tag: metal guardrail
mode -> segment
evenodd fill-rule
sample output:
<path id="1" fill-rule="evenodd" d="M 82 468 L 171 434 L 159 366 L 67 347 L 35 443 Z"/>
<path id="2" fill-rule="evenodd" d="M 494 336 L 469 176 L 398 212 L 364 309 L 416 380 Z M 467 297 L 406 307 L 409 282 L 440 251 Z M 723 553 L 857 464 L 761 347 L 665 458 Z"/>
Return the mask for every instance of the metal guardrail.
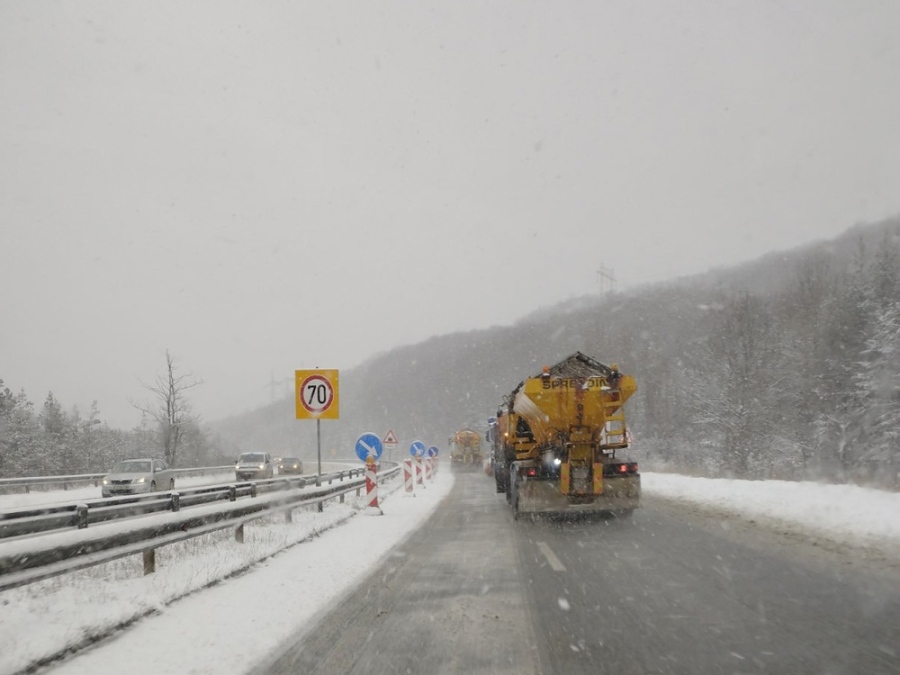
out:
<path id="1" fill-rule="evenodd" d="M 256 481 L 235 482 L 169 491 L 97 499 L 75 503 L 57 504 L 0 511 L 0 539 L 30 534 L 45 533 L 72 527 L 82 529 L 91 524 L 167 511 L 178 511 L 182 508 L 218 501 L 234 501 L 237 497 L 251 496 L 272 491 L 293 489 L 315 484 L 316 476 L 305 476 L 281 477 Z M 319 482 L 349 479 L 364 474 L 363 468 L 322 474 Z"/>
<path id="2" fill-rule="evenodd" d="M 361 476 L 350 482 L 306 489 L 310 477 L 285 478 L 192 489 L 184 492 L 159 493 L 138 499 L 126 498 L 130 503 L 124 504 L 108 499 L 99 501 L 109 508 L 94 507 L 95 523 L 111 519 L 104 517 L 116 513 L 112 519 L 151 514 L 158 515 L 150 522 L 143 518 L 87 529 L 80 519 L 92 520 L 91 507 L 87 504 L 75 505 L 74 518 L 71 511 L 58 514 L 45 514 L 47 528 L 56 516 L 76 530 L 60 530 L 54 525 L 51 532 L 38 537 L 26 537 L 0 542 L 0 591 L 107 562 L 136 553 L 143 553 L 145 574 L 155 571 L 155 548 L 234 526 L 236 539 L 243 542 L 243 524 L 274 512 L 284 512 L 289 522 L 292 508 L 317 504 L 321 510 L 325 501 L 365 488 L 365 479 Z M 363 469 L 322 474 L 322 479 L 340 480 L 349 474 L 361 475 Z M 399 475 L 399 465 L 382 472 L 379 477 L 384 480 Z M 189 503 L 198 508 L 187 515 L 180 510 Z M 33 514 L 21 517 L 34 523 L 43 516 Z M 256 498 L 237 503 L 242 496 Z M 209 502 L 222 500 L 228 499 L 223 505 Z"/>
<path id="3" fill-rule="evenodd" d="M 87 483 L 98 487 L 102 479 L 110 473 L 108 471 L 103 473 L 60 476 L 5 478 L 0 479 L 0 491 L 4 488 L 24 487 L 25 493 L 29 493 L 31 488 L 44 485 L 62 485 L 64 490 L 70 486 Z M 179 469 L 173 469 L 174 474 L 182 476 L 193 476 L 234 471 L 234 464 L 214 467 L 199 467 Z"/>

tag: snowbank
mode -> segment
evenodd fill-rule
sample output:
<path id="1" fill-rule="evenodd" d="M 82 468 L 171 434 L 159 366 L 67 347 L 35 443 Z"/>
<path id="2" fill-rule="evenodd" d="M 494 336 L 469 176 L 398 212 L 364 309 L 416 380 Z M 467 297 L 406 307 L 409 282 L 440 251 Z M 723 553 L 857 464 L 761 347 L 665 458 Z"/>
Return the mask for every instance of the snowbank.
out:
<path id="1" fill-rule="evenodd" d="M 834 539 L 867 544 L 885 540 L 900 544 L 900 493 L 889 492 L 849 485 L 834 485 L 808 482 L 758 481 L 701 478 L 659 473 L 643 473 L 642 486 L 646 494 L 689 501 L 746 516 L 794 524 L 825 534 Z"/>

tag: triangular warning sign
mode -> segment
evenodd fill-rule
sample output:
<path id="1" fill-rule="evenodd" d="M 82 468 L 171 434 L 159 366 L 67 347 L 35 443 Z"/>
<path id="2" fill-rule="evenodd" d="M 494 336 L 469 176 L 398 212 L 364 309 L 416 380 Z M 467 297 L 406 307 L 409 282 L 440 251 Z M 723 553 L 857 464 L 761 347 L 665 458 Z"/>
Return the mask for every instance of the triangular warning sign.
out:
<path id="1" fill-rule="evenodd" d="M 394 430 L 389 430 L 385 436 L 383 440 L 383 444 L 388 445 L 398 445 L 398 440 L 396 436 L 393 431 Z"/>

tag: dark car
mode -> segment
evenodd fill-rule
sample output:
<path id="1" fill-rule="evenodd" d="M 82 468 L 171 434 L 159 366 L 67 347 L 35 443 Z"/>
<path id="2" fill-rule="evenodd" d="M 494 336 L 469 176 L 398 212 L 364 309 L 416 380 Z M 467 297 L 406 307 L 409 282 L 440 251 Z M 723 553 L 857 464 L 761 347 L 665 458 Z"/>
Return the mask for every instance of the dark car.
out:
<path id="1" fill-rule="evenodd" d="M 296 457 L 284 457 L 278 463 L 278 471 L 280 475 L 289 474 L 301 474 L 303 471 L 303 465 L 301 460 Z"/>
<path id="2" fill-rule="evenodd" d="M 247 453 L 242 453 L 236 462 L 235 471 L 237 480 L 259 479 L 272 478 L 274 473 L 273 463 L 271 457 L 268 453 L 249 452 Z"/>

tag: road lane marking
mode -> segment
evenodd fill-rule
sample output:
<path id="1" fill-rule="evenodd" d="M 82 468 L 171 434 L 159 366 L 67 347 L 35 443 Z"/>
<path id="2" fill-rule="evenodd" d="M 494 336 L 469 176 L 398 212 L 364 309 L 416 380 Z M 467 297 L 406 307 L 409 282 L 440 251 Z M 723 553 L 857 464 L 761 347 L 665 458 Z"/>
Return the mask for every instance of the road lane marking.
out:
<path id="1" fill-rule="evenodd" d="M 543 542 L 536 542 L 537 546 L 546 558 L 549 564 L 554 571 L 561 572 L 565 572 L 566 568 L 563 564 L 551 549 L 547 543 Z"/>

